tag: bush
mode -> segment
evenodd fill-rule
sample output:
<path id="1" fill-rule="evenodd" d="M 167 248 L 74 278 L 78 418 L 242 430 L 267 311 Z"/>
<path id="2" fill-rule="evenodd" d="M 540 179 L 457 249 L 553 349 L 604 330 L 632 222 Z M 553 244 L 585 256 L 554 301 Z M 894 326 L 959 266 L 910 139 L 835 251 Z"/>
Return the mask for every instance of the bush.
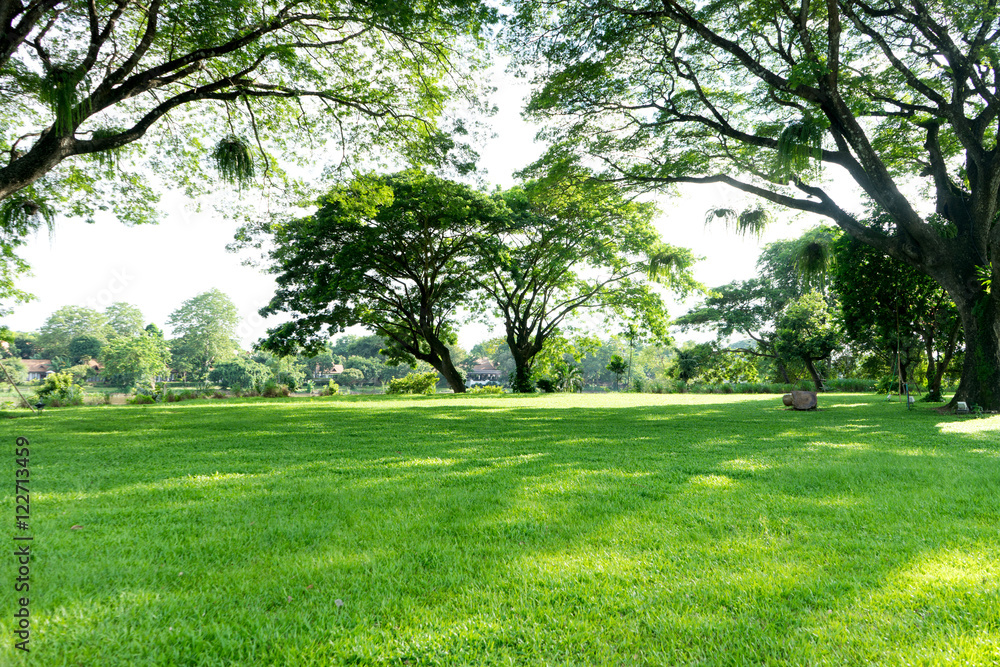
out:
<path id="1" fill-rule="evenodd" d="M 143 405 L 154 404 L 157 402 L 153 396 L 147 394 L 143 394 L 139 393 L 141 394 L 137 394 L 128 400 L 128 403 L 134 405 Z"/>
<path id="2" fill-rule="evenodd" d="M 264 386 L 261 392 L 260 391 L 261 396 L 269 398 L 282 397 L 287 397 L 290 395 L 290 391 L 287 386 L 278 384 L 272 380 L 269 380 Z"/>
<path id="3" fill-rule="evenodd" d="M 436 385 L 438 381 L 438 375 L 436 371 L 424 373 L 411 373 L 404 377 L 391 380 L 386 391 L 387 394 L 434 394 Z"/>
<path id="4" fill-rule="evenodd" d="M 472 395 L 496 395 L 504 393 L 502 387 L 495 385 L 483 385 L 481 386 L 476 386 L 466 391 L 466 393 Z"/>
<path id="5" fill-rule="evenodd" d="M 557 390 L 556 383 L 552 380 L 548 378 L 541 378 L 537 380 L 536 385 L 538 389 L 546 393 L 553 393 Z"/>
<path id="6" fill-rule="evenodd" d="M 73 383 L 73 376 L 67 372 L 50 374 L 42 383 L 35 393 L 36 402 L 40 402 L 49 407 L 58 407 L 83 404 L 83 393 L 80 387 Z"/>
<path id="7" fill-rule="evenodd" d="M 340 391 L 339 385 L 332 380 L 330 380 L 327 386 L 321 390 L 320 394 L 324 396 L 330 396 L 337 395 Z"/>
<path id="8" fill-rule="evenodd" d="M 634 377 L 633 380 L 633 390 L 639 393 L 643 392 L 645 385 L 645 380 L 641 377 Z"/>

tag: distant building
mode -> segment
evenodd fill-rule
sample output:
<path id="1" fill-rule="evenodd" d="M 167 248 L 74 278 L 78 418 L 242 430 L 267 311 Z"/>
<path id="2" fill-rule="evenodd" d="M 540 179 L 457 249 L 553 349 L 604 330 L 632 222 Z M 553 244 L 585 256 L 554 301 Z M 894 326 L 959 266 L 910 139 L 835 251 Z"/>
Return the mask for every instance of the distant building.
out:
<path id="1" fill-rule="evenodd" d="M 46 377 L 54 372 L 51 368 L 51 360 L 45 359 L 23 359 L 22 361 L 27 368 L 27 377 L 28 381 L 33 381 L 44 380 Z"/>
<path id="2" fill-rule="evenodd" d="M 481 358 L 476 360 L 472 370 L 467 377 L 467 384 L 471 385 L 480 384 L 498 383 L 501 381 L 502 371 L 495 366 L 488 358 Z"/>
<path id="3" fill-rule="evenodd" d="M 22 361 L 27 368 L 27 381 L 38 381 L 43 380 L 49 375 L 55 372 L 52 367 L 52 361 L 47 359 L 23 359 Z M 98 374 L 103 370 L 104 366 L 94 359 L 89 359 L 84 365 L 89 366 L 94 374 Z"/>
<path id="4" fill-rule="evenodd" d="M 340 364 L 336 364 L 331 368 L 325 368 L 321 369 L 320 364 L 317 363 L 314 370 L 313 375 L 313 379 L 327 379 L 334 378 L 344 372 L 344 366 Z"/>

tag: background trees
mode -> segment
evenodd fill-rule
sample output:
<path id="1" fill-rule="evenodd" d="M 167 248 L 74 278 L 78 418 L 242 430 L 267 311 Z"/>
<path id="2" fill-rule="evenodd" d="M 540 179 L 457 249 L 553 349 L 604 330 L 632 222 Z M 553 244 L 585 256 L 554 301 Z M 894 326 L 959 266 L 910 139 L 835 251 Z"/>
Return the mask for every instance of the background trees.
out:
<path id="1" fill-rule="evenodd" d="M 956 304 L 965 333 L 967 354 L 957 398 L 1000 410 L 1000 290 L 987 290 L 987 280 L 1000 281 L 1000 228 L 994 223 L 1000 207 L 1000 148 L 996 126 L 1000 111 L 1000 58 L 996 43 L 997 6 L 968 0 L 942 3 L 870 3 L 854 0 L 796 5 L 723 1 L 703 4 L 671 0 L 650 4 L 518 1 L 511 34 L 515 60 L 534 69 L 536 88 L 528 110 L 548 123 L 554 163 L 579 155 L 606 168 L 606 176 L 646 188 L 663 188 L 678 183 L 723 183 L 775 205 L 825 216 L 856 239 L 934 278 Z M 823 166 L 836 165 L 893 221 L 887 229 L 869 225 L 823 181 Z M 758 225 L 762 215 L 747 215 L 744 222 Z M 934 211 L 922 206 L 929 192 Z"/>
<path id="2" fill-rule="evenodd" d="M 166 373 L 170 366 L 171 356 L 167 343 L 161 338 L 148 335 L 141 335 L 129 338 L 121 337 L 113 339 L 102 349 L 101 360 L 104 365 L 103 373 L 109 383 L 120 386 L 130 387 L 142 383 L 148 383 L 151 389 L 155 389 L 155 378 Z"/>
<path id="3" fill-rule="evenodd" d="M 102 342 L 107 341 L 107 319 L 105 315 L 91 308 L 76 306 L 65 306 L 52 313 L 40 329 L 36 344 L 40 351 L 49 358 L 70 356 L 70 343 L 79 336 L 91 336 Z"/>
<path id="4" fill-rule="evenodd" d="M 171 341 L 170 346 L 175 364 L 174 370 L 184 373 L 192 373 L 199 378 L 205 378 L 213 363 L 231 360 L 239 348 L 239 342 L 236 337 L 236 329 L 239 323 L 238 310 L 229 297 L 217 289 L 213 288 L 186 301 L 172 313 L 168 321 L 173 330 L 174 337 Z"/>

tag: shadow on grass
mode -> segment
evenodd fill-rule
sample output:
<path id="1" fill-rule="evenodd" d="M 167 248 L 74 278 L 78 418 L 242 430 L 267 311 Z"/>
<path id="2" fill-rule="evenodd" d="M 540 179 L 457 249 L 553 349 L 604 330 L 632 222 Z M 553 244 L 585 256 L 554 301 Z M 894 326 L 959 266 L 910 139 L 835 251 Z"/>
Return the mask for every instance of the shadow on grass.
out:
<path id="1" fill-rule="evenodd" d="M 997 655 L 1000 482 L 998 427 L 903 410 L 857 397 L 824 397 L 830 408 L 813 414 L 784 411 L 774 398 L 698 398 L 682 403 L 627 397 L 326 401 L 306 403 L 182 404 L 139 410 L 69 411 L 19 427 L 31 440 L 38 555 L 36 614 L 45 621 L 38 640 L 62 660 L 199 664 L 199 654 L 224 662 L 406 664 L 604 663 L 897 662 L 918 650 L 930 662 L 961 657 L 976 662 Z M 130 637 L 113 639 L 111 626 L 131 627 Z"/>

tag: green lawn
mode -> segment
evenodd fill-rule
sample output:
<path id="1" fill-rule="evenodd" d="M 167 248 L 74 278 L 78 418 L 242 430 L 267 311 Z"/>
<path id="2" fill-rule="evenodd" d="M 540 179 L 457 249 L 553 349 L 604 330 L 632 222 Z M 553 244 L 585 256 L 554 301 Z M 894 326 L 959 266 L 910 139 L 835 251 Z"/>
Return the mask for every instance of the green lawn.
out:
<path id="1" fill-rule="evenodd" d="M 6 453 L 8 554 L 13 552 L 15 436 L 31 440 L 31 654 L 26 657 L 13 649 L 15 558 L 3 556 L 0 665 L 497 665 L 1000 664 L 1000 418 L 960 418 L 863 395 L 822 395 L 820 412 L 786 412 L 778 396 L 611 395 L 375 397 L 187 402 L 158 406 L 64 408 L 33 417 L 0 420 Z"/>

